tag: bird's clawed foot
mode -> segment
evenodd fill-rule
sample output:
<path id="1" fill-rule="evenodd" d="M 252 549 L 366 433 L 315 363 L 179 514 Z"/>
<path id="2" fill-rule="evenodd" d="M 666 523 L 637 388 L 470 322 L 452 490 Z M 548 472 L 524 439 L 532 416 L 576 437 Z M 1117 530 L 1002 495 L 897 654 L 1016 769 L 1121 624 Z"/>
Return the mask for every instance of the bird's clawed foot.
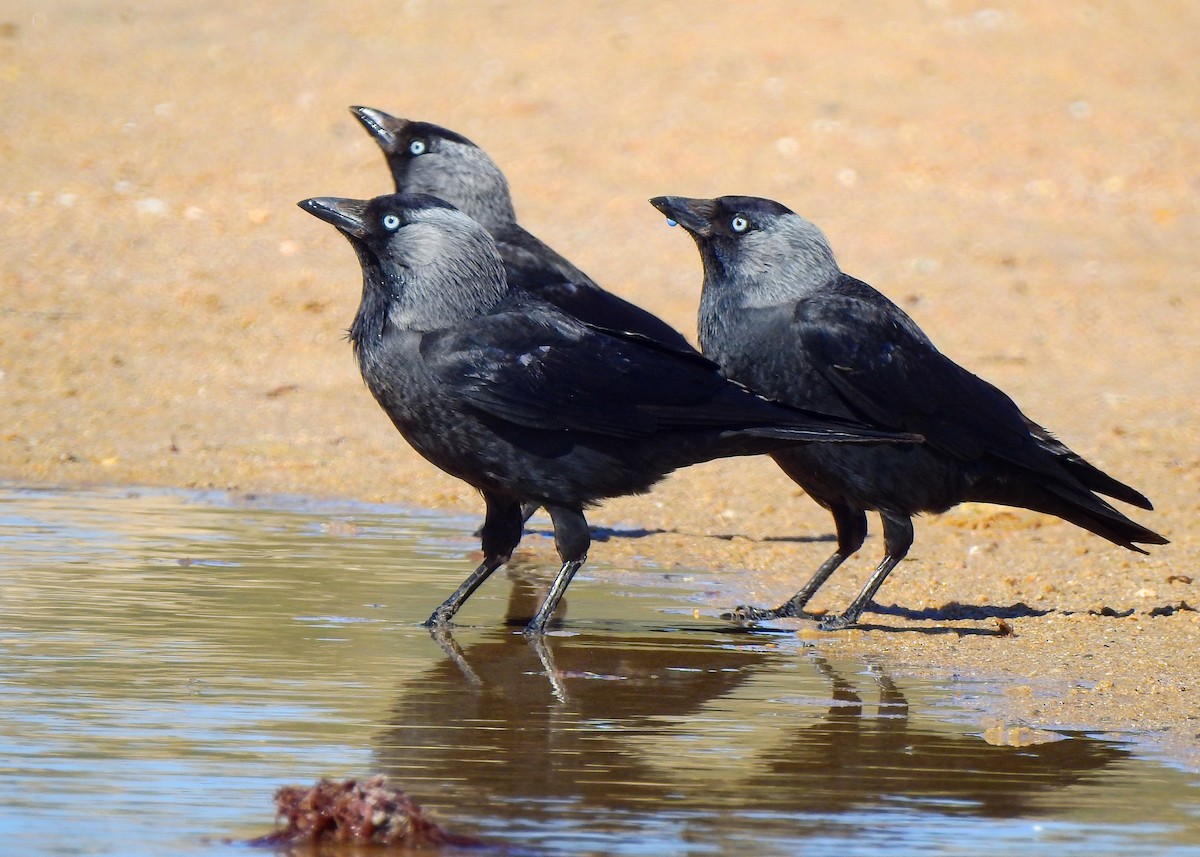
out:
<path id="1" fill-rule="evenodd" d="M 832 631 L 841 630 L 857 624 L 858 619 L 858 615 L 851 615 L 848 613 L 844 613 L 824 618 L 819 621 L 818 628 L 823 631 Z"/>
<path id="2" fill-rule="evenodd" d="M 434 611 L 426 621 L 421 624 L 432 632 L 444 632 L 450 627 L 451 619 L 454 614 L 454 610 L 447 610 L 444 605 Z"/>
<path id="3" fill-rule="evenodd" d="M 526 640 L 539 641 L 543 638 L 545 631 L 545 625 L 536 623 L 536 621 L 532 621 L 522 628 L 522 633 Z"/>
<path id="4" fill-rule="evenodd" d="M 826 617 L 805 612 L 802 606 L 790 601 L 775 608 L 763 608 L 747 605 L 740 605 L 721 615 L 722 619 L 744 625 L 752 625 L 759 622 L 785 618 L 797 618 L 818 621 L 818 628 L 823 631 L 832 631 L 841 630 L 857 624 L 861 611 L 849 611 L 845 613 Z"/>
<path id="5" fill-rule="evenodd" d="M 749 605 L 738 605 L 729 612 L 721 614 L 722 619 L 743 624 L 748 624 L 782 618 L 804 617 L 804 612 L 790 601 L 775 608 L 762 608 Z"/>

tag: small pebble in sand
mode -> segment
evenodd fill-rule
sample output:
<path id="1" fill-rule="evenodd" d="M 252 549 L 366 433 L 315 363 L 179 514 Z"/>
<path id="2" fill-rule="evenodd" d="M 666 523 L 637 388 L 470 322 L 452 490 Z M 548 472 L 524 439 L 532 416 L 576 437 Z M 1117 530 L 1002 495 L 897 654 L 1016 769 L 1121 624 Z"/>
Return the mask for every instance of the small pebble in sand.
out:
<path id="1" fill-rule="evenodd" d="M 136 211 L 140 214 L 155 216 L 160 216 L 165 214 L 167 210 L 167 205 L 163 200 L 156 198 L 141 198 L 135 204 Z"/>

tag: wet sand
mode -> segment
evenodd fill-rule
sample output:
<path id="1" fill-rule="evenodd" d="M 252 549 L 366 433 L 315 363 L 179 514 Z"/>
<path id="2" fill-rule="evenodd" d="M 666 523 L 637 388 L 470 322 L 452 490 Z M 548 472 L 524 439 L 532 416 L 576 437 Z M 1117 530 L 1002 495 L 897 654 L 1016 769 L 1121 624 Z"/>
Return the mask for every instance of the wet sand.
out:
<path id="1" fill-rule="evenodd" d="M 833 635 L 798 629 L 816 647 L 878 658 L 892 670 L 998 678 L 1011 689 L 995 715 L 1012 724 L 1158 732 L 1177 758 L 1200 759 L 1200 547 L 1193 524 L 1200 509 L 1200 449 L 1195 418 L 1200 389 L 1200 216 L 1200 75 L 1193 55 L 1200 10 L 1193 2 L 1068 4 L 983 8 L 947 0 L 822 9 L 785 3 L 575 4 L 436 3 L 127 5 L 16 0 L 1 14 L 0 229 L 0 479 L 18 484 L 177 486 L 348 497 L 464 512 L 482 510 L 475 492 L 433 470 L 407 448 L 363 388 L 344 337 L 359 296 L 359 267 L 342 239 L 293 205 L 311 195 L 370 196 L 390 189 L 382 158 L 345 108 L 359 103 L 449 126 L 476 140 L 506 169 L 523 223 L 606 285 L 693 335 L 701 271 L 693 243 L 645 203 L 653 195 L 757 194 L 777 198 L 824 227 L 845 270 L 874 284 L 906 308 L 947 354 L 999 386 L 1088 459 L 1151 496 L 1158 510 L 1133 515 L 1173 540 L 1142 558 L 1049 517 L 975 505 L 919 521 L 911 557 L 889 578 L 863 628 Z M 619 535 L 593 546 L 592 557 L 702 570 L 718 582 L 713 607 L 786 598 L 831 549 L 832 521 L 765 459 L 707 464 L 676 474 L 649 495 L 609 502 L 589 518 Z M 881 553 L 875 519 L 872 538 L 811 606 L 838 611 L 855 593 Z M 552 566 L 550 549 L 533 546 L 521 558 Z"/>

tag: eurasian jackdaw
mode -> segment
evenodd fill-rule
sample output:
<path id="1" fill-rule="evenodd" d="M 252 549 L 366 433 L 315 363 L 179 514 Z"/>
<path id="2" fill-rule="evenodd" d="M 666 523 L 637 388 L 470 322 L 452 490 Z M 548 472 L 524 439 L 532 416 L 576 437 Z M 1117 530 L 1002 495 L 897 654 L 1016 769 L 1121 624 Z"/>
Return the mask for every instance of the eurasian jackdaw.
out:
<path id="1" fill-rule="evenodd" d="M 797 615 L 829 576 L 862 545 L 867 532 L 866 509 L 878 512 L 883 524 L 885 557 L 845 612 L 822 622 L 821 628 L 834 629 L 854 624 L 895 565 L 907 554 L 913 540 L 912 515 L 943 511 L 965 500 L 1021 507 L 1057 516 L 1131 550 L 1145 553 L 1137 544 L 1165 544 L 1168 540 L 1127 518 L 1096 494 L 1103 494 L 1148 510 L 1153 506 L 1142 494 L 1094 467 L 1027 417 L 1007 395 L 942 355 L 908 315 L 874 288 L 842 272 L 825 237 L 818 228 L 779 203 L 761 198 L 730 196 L 709 200 L 659 196 L 651 204 L 693 236 L 702 257 L 704 277 L 699 319 L 700 349 L 729 376 L 779 401 L 924 435 L 925 444 L 904 446 L 800 446 L 772 455 L 784 471 L 834 517 L 838 547 L 793 598 L 775 609 L 739 606 L 731 617 L 748 621 Z"/>
<path id="2" fill-rule="evenodd" d="M 800 441 L 918 441 L 912 434 L 874 431 L 860 422 L 774 404 L 723 377 L 716 366 L 699 355 L 679 352 L 641 336 L 596 329 L 526 291 L 509 288 L 494 241 L 480 224 L 436 197 L 396 194 L 367 201 L 318 197 L 300 202 L 301 208 L 337 227 L 353 246 L 363 270 L 362 300 L 348 334 L 367 387 L 407 441 L 430 462 L 479 489 L 487 507 L 481 534 L 484 561 L 429 618 L 428 626 L 444 626 L 475 589 L 510 556 L 522 535 L 521 503 L 535 503 L 548 509 L 563 566 L 526 633 L 540 634 L 589 549 L 590 535 L 582 509 L 607 497 L 643 492 L 675 468 L 720 457 L 771 452 Z"/>
<path id="3" fill-rule="evenodd" d="M 481 223 L 495 239 L 510 286 L 529 290 L 581 320 L 598 327 L 638 333 L 685 352 L 695 350 L 684 336 L 653 314 L 603 289 L 582 271 L 518 224 L 508 183 L 498 166 L 482 149 L 458 133 L 430 123 L 402 119 L 372 108 L 358 106 L 349 108 L 383 151 L 398 193 L 424 193 L 443 199 Z"/>

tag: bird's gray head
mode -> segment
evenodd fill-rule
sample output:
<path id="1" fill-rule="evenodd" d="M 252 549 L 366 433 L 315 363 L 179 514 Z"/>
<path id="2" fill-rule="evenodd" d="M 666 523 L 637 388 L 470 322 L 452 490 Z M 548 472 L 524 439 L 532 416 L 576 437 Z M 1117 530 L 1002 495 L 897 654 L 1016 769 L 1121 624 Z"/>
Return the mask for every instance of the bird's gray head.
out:
<path id="1" fill-rule="evenodd" d="M 447 328 L 485 312 L 504 298 L 508 290 L 502 262 L 491 237 L 480 224 L 440 199 L 425 195 L 393 194 L 366 200 L 315 198 L 302 201 L 299 207 L 336 227 L 350 241 L 360 259 L 364 277 L 363 301 L 358 314 L 371 314 L 381 333 L 384 320 L 401 329 L 428 331 Z"/>
<path id="2" fill-rule="evenodd" d="M 481 223 L 491 231 L 515 223 L 515 214 L 507 181 L 500 169 L 484 151 L 461 135 L 431 123 L 405 120 L 369 107 L 352 107 L 351 111 L 369 133 L 385 155 L 398 193 L 424 193 L 443 199 Z"/>
<path id="3" fill-rule="evenodd" d="M 657 197 L 650 201 L 671 223 L 680 225 L 692 235 L 699 249 L 705 269 L 705 290 L 736 291 L 722 296 L 743 306 L 768 306 L 793 301 L 836 280 L 841 274 L 828 241 L 819 228 L 775 201 L 755 197 L 726 196 L 714 199 L 692 199 L 680 197 Z"/>

